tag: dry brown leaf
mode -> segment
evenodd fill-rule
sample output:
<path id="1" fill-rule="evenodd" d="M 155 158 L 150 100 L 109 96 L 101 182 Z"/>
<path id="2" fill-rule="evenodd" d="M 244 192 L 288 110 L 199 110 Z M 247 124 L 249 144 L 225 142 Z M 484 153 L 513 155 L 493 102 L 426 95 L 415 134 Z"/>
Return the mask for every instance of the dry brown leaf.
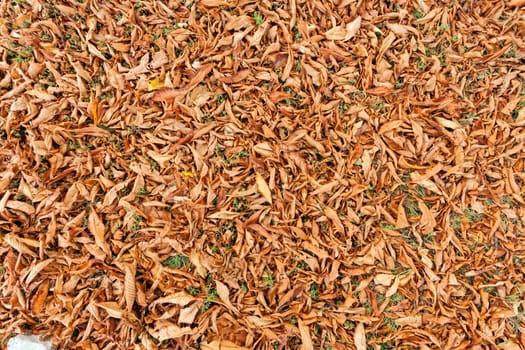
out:
<path id="1" fill-rule="evenodd" d="M 12 234 L 8 234 L 3 237 L 4 241 L 10 246 L 14 249 L 23 254 L 27 254 L 31 256 L 36 256 L 36 254 L 25 244 L 19 238 Z"/>
<path id="2" fill-rule="evenodd" d="M 357 350 L 365 350 L 367 349 L 367 345 L 365 329 L 363 322 L 359 322 L 356 326 L 355 328 L 354 337 L 354 346 L 355 344 Z"/>
<path id="3" fill-rule="evenodd" d="M 88 219 L 88 228 L 93 236 L 98 247 L 108 255 L 111 255 L 109 248 L 105 239 L 105 227 L 98 215 L 93 208 L 91 208 Z"/>
<path id="4" fill-rule="evenodd" d="M 102 302 L 94 304 L 107 312 L 109 316 L 113 318 L 121 319 L 123 318 L 125 314 L 124 310 L 122 310 L 116 302 Z"/>
<path id="5" fill-rule="evenodd" d="M 44 309 L 45 302 L 48 295 L 49 289 L 49 279 L 45 279 L 39 286 L 34 296 L 33 297 L 31 304 L 31 311 L 35 314 L 40 314 Z"/>
<path id="6" fill-rule="evenodd" d="M 171 339 L 179 338 L 185 335 L 189 335 L 193 333 L 193 330 L 189 327 L 180 327 L 168 321 L 163 320 L 155 322 L 155 327 L 153 330 L 149 329 L 149 334 L 154 338 L 160 342 L 162 342 L 166 340 Z"/>
<path id="7" fill-rule="evenodd" d="M 314 350 L 314 346 L 311 337 L 309 329 L 301 318 L 298 321 L 298 325 L 300 333 L 302 344 L 301 350 Z"/>
<path id="8" fill-rule="evenodd" d="M 125 266 L 124 289 L 124 298 L 126 302 L 127 311 L 131 312 L 136 298 L 135 274 L 135 268 L 129 265 Z"/>
<path id="9" fill-rule="evenodd" d="M 191 324 L 194 322 L 195 318 L 200 310 L 200 307 L 195 303 L 181 310 L 179 315 L 178 322 L 180 324 Z"/>
<path id="10" fill-rule="evenodd" d="M 324 207 L 324 212 L 327 218 L 331 220 L 335 226 L 337 231 L 341 232 L 345 232 L 344 227 L 338 214 L 335 210 L 329 207 Z"/>
<path id="11" fill-rule="evenodd" d="M 7 202 L 6 207 L 11 209 L 18 210 L 27 214 L 30 215 L 35 213 L 35 208 L 29 204 L 24 202 L 11 200 Z"/>
<path id="12" fill-rule="evenodd" d="M 230 300 L 229 294 L 229 290 L 227 286 L 221 282 L 216 280 L 216 282 L 215 280 L 216 286 L 217 294 L 221 300 L 228 308 L 229 309 L 234 312 L 237 313 L 239 312 L 237 308 L 234 307 Z"/>
<path id="13" fill-rule="evenodd" d="M 224 340 L 214 340 L 209 343 L 202 343 L 200 344 L 202 349 L 205 350 L 248 350 L 249 348 L 241 346 L 238 345 L 230 341 Z"/>
<path id="14" fill-rule="evenodd" d="M 181 292 L 174 293 L 164 297 L 159 298 L 154 301 L 154 304 L 176 304 L 180 306 L 185 306 L 196 299 L 194 297 L 187 293 L 183 291 L 179 291 Z"/>
<path id="15" fill-rule="evenodd" d="M 270 188 L 260 173 L 256 173 L 256 181 L 257 189 L 263 196 L 270 205 L 272 204 L 272 197 Z"/>

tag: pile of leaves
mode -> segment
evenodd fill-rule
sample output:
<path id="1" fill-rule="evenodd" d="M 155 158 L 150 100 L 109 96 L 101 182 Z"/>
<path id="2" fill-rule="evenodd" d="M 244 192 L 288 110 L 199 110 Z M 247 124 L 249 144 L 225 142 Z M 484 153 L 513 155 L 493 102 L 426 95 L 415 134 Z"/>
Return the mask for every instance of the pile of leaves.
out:
<path id="1" fill-rule="evenodd" d="M 195 1 L 63 0 L 5 0 L 0 5 L 0 326 L 3 345 L 11 335 L 30 332 L 50 337 L 58 349 L 483 349 L 519 349 L 525 347 L 525 233 L 525 18 L 524 1 L 427 1 L 292 0 L 288 1 L 200 0 Z"/>

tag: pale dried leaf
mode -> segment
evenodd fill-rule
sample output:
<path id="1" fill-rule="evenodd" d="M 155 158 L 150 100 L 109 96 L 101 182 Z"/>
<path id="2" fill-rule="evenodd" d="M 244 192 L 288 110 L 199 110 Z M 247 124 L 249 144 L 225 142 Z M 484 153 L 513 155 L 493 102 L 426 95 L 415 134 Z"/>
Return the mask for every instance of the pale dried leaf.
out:
<path id="1" fill-rule="evenodd" d="M 270 205 L 272 204 L 272 197 L 270 188 L 260 173 L 256 173 L 256 183 L 258 191 L 259 191 Z"/>

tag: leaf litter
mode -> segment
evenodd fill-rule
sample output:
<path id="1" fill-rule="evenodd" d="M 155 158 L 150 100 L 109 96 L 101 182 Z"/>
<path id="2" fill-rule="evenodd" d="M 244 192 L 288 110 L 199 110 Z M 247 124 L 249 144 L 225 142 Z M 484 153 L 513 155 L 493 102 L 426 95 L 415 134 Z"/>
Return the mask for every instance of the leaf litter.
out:
<path id="1" fill-rule="evenodd" d="M 58 349 L 438 349 L 519 349 L 525 347 L 524 271 L 525 169 L 525 13 L 522 0 L 488 2 L 386 1 L 316 1 L 264 2 L 208 0 L 180 2 L 59 0 L 49 2 L 10 0 L 0 6 L 0 269 L 1 331 L 3 346 L 11 335 L 29 331 L 51 338 Z"/>

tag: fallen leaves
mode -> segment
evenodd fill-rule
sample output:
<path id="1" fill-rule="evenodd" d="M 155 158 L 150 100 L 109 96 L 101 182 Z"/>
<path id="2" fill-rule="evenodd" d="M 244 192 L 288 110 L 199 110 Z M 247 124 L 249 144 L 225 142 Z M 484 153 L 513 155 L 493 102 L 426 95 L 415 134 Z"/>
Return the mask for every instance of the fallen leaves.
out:
<path id="1" fill-rule="evenodd" d="M 27 329 L 53 337 L 58 349 L 112 348 L 141 349 L 171 348 L 232 349 L 275 348 L 332 349 L 435 348 L 520 348 L 525 331 L 521 298 L 523 292 L 524 170 L 525 112 L 523 82 L 523 1 L 469 3 L 407 2 L 229 2 L 216 0 L 183 3 L 136 1 L 80 1 L 75 6 L 61 0 L 39 4 L 17 0 L 2 7 L 0 81 L 0 298 L 3 315 L 0 327 L 6 336 Z"/>

